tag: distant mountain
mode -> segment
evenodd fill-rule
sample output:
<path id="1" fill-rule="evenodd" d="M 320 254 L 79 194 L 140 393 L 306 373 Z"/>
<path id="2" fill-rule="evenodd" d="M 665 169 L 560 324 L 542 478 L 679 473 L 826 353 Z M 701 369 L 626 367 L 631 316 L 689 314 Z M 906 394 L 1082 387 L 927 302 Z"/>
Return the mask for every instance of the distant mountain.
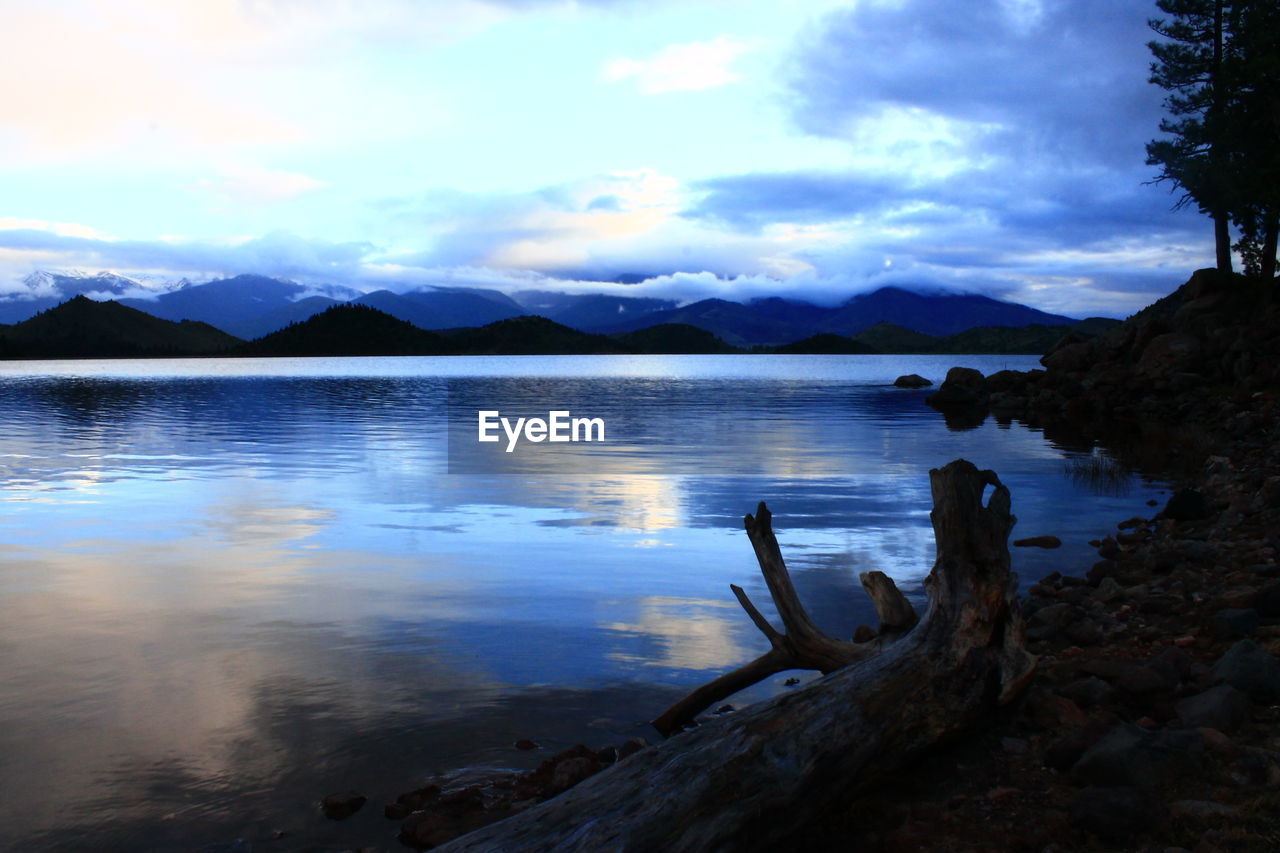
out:
<path id="1" fill-rule="evenodd" d="M 194 319 L 201 320 L 239 337 L 251 338 L 263 333 L 261 317 L 282 312 L 288 312 L 296 302 L 309 296 L 320 295 L 333 300 L 347 300 L 360 296 L 359 291 L 339 286 L 328 286 L 323 294 L 316 293 L 316 288 L 292 282 L 256 275 L 239 275 L 232 278 L 217 280 L 176 290 L 151 299 L 125 299 L 122 303 L 169 320 Z"/>
<path id="2" fill-rule="evenodd" d="M 258 315 L 249 317 L 236 324 L 244 338 L 251 340 L 262 337 L 294 323 L 302 322 L 319 313 L 333 306 L 346 303 L 327 297 L 318 295 L 305 297 Z"/>
<path id="3" fill-rule="evenodd" d="M 4 357 L 49 358 L 182 356 L 220 353 L 242 342 L 205 323 L 190 321 L 177 323 L 152 316 L 114 301 L 99 302 L 77 295 L 70 300 L 0 332 L 0 352 Z"/>
<path id="4" fill-rule="evenodd" d="M 710 331 L 734 346 L 780 346 L 823 332 L 850 337 L 879 323 L 891 323 L 909 330 L 935 336 L 952 334 L 974 326 L 993 325 L 1018 326 L 1034 323 L 1061 325 L 1076 322 L 1070 318 L 1051 314 L 1014 303 L 1005 302 L 974 294 L 945 294 L 925 295 L 889 286 L 871 293 L 858 295 L 831 309 L 804 302 L 773 297 L 741 303 L 711 298 L 673 309 L 655 312 L 620 323 L 609 330 L 619 334 L 659 323 L 685 323 Z"/>
<path id="5" fill-rule="evenodd" d="M 580 332 L 545 318 L 536 316 L 523 316 L 496 322 L 480 328 L 447 330 L 444 334 L 454 352 L 461 354 L 598 354 L 629 352 L 628 348 L 610 337 Z"/>
<path id="6" fill-rule="evenodd" d="M 495 291 L 485 292 L 471 289 L 427 288 L 398 294 L 387 290 L 380 290 L 358 297 L 356 303 L 368 305 L 424 329 L 433 330 L 480 326 L 526 314 L 525 310 L 515 302 Z"/>
<path id="7" fill-rule="evenodd" d="M 302 322 L 297 323 L 246 344 L 236 350 L 235 355 L 268 356 L 369 356 L 392 355 L 438 355 L 446 350 L 445 342 L 439 335 L 419 328 L 366 305 L 340 304 L 332 307 Z"/>
<path id="8" fill-rule="evenodd" d="M 757 345 L 780 345 L 812 335 L 825 310 L 814 305 L 775 298 L 745 304 L 714 298 L 699 301 L 682 307 L 649 313 L 619 324 L 609 330 L 614 333 L 624 333 L 663 323 L 687 324 L 709 331 L 734 347 L 747 348 Z"/>
<path id="9" fill-rule="evenodd" d="M 730 346 L 711 333 L 693 326 L 682 324 L 662 324 L 615 336 L 618 341 L 634 352 L 648 354 L 723 354 L 741 352 L 736 348 Z"/>
<path id="10" fill-rule="evenodd" d="M 23 278 L 19 289 L 0 298 L 0 323 L 14 323 L 23 321 L 78 295 L 90 295 L 99 299 L 112 296 L 135 295 L 149 292 L 164 293 L 190 284 L 186 279 L 171 281 L 140 276 L 128 277 L 105 271 L 96 273 L 36 271 Z"/>
<path id="11" fill-rule="evenodd" d="M 1076 322 L 1073 318 L 1048 313 L 1016 303 L 1006 302 L 975 294 L 922 294 L 895 287 L 884 287 L 870 293 L 857 295 L 835 309 L 826 322 L 826 331 L 853 335 L 876 323 L 887 322 L 915 331 L 937 336 L 948 335 L 978 326 L 1022 326 L 1033 323 L 1048 325 L 1064 325 Z"/>
<path id="12" fill-rule="evenodd" d="M 615 329 L 621 324 L 662 311 L 673 309 L 678 304 L 673 300 L 641 297 L 630 297 L 607 294 L 570 294 L 547 291 L 530 290 L 517 292 L 515 298 L 525 310 L 524 312 L 546 317 L 564 325 L 584 331 L 601 332 Z"/>

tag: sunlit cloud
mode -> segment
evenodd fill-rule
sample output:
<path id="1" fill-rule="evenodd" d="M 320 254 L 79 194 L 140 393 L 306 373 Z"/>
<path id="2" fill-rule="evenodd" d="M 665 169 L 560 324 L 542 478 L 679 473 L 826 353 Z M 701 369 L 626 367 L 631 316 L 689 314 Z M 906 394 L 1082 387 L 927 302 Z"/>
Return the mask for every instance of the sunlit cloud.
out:
<path id="1" fill-rule="evenodd" d="M 669 45 L 648 59 L 617 58 L 609 61 L 601 71 L 602 78 L 609 82 L 633 81 L 642 94 L 651 95 L 677 91 L 691 91 L 712 89 L 738 82 L 742 78 L 729 67 L 745 54 L 756 48 L 753 44 L 728 36 L 722 36 L 710 41 Z"/>

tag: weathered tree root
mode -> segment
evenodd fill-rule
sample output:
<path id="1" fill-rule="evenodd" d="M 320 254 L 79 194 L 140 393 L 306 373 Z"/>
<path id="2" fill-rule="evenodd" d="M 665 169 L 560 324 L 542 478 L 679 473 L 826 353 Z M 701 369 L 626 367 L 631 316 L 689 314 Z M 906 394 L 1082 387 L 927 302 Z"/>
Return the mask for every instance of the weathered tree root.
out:
<path id="1" fill-rule="evenodd" d="M 762 501 L 755 515 L 746 515 L 744 524 L 785 632 L 780 634 L 762 615 L 739 585 L 729 585 L 746 613 L 770 642 L 770 651 L 748 663 L 700 687 L 674 705 L 652 722 L 664 738 L 679 730 L 711 705 L 775 673 L 793 669 L 809 669 L 827 673 L 878 654 L 883 646 L 914 626 L 918 620 L 913 607 L 889 577 L 878 571 L 861 573 L 860 580 L 876 608 L 880 623 L 875 642 L 863 643 L 840 641 L 825 634 L 814 625 L 797 596 L 771 525 L 772 515 Z"/>
<path id="2" fill-rule="evenodd" d="M 929 607 L 924 617 L 894 642 L 846 644 L 818 633 L 796 602 L 763 508 L 747 526 L 787 634 L 778 634 L 736 589 L 740 601 L 773 646 L 740 680 L 764 671 L 803 644 L 809 660 L 831 665 L 830 674 L 797 690 L 715 720 L 634 755 L 547 802 L 438 848 L 453 851 L 725 851 L 778 849 L 794 830 L 840 801 L 872 786 L 939 741 L 980 724 L 993 708 L 1017 695 L 1031 676 L 1035 660 L 1023 648 L 1022 626 L 1014 600 L 1007 539 L 1013 524 L 1009 493 L 994 474 L 958 460 L 930 473 L 937 560 L 925 584 Z M 882 625 L 902 626 L 907 620 L 894 605 L 880 608 Z M 839 663 L 848 646 L 873 646 L 858 659 Z M 880 580 L 870 582 L 887 603 L 894 598 Z M 994 487 L 986 507 L 980 500 L 987 485 Z"/>

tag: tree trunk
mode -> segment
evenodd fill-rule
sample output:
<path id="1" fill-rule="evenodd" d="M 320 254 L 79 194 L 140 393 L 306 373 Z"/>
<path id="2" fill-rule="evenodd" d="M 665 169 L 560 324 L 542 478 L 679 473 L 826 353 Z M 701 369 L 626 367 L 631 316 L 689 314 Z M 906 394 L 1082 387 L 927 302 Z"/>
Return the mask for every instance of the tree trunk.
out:
<path id="1" fill-rule="evenodd" d="M 1280 213 L 1269 211 L 1265 214 L 1264 225 L 1264 237 L 1261 262 L 1261 270 L 1265 291 L 1269 298 L 1274 285 L 1277 257 L 1277 236 L 1280 229 Z"/>
<path id="2" fill-rule="evenodd" d="M 896 642 L 853 644 L 870 647 L 855 661 L 798 690 L 714 720 L 633 755 L 553 799 L 440 847 L 449 851 L 726 851 L 779 849 L 793 831 L 859 791 L 869 788 L 941 740 L 985 722 L 993 708 L 1017 695 L 1030 677 L 1035 661 L 1023 648 L 1022 625 L 1014 601 L 1007 538 L 1013 523 L 1009 493 L 994 474 L 961 459 L 930 473 L 937 560 L 925 584 L 929 606 L 923 619 L 905 630 L 892 593 L 883 615 L 897 612 L 898 625 L 886 633 L 906 630 Z M 764 508 L 746 524 L 774 600 L 795 601 L 784 571 L 776 572 L 775 544 Z M 781 636 L 745 601 L 749 615 L 769 638 L 772 647 L 740 681 L 778 664 L 788 652 Z M 808 619 L 800 610 L 779 614 L 790 634 L 802 634 Z M 818 633 L 813 648 L 831 650 L 837 642 Z M 986 506 L 981 501 L 986 486 L 993 488 Z M 885 589 L 874 579 L 868 588 Z"/>
<path id="3" fill-rule="evenodd" d="M 1216 250 L 1217 270 L 1226 273 L 1231 273 L 1233 269 L 1230 232 L 1229 230 L 1230 218 L 1226 212 L 1218 212 L 1213 215 Z"/>

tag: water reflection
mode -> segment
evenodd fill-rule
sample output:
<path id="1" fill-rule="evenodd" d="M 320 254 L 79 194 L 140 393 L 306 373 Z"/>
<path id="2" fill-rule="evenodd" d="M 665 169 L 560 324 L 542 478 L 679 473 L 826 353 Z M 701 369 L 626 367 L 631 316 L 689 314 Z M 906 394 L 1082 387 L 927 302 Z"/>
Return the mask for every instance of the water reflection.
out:
<path id="1" fill-rule="evenodd" d="M 125 367 L 86 362 L 87 377 L 64 364 L 0 379 L 0 475 L 6 512 L 0 515 L 0 655 L 0 779 L 11 805 L 9 837 L 31 849 L 179 850 L 288 831 L 278 850 L 382 844 L 389 831 L 376 806 L 431 774 L 470 764 L 521 765 L 542 758 L 511 750 L 514 739 L 604 743 L 633 732 L 686 688 L 764 651 L 765 641 L 738 608 L 727 584 L 742 584 L 765 615 L 774 618 L 741 518 L 766 499 L 799 593 L 820 627 L 838 637 L 875 618 L 856 583 L 859 571 L 884 570 L 915 597 L 933 558 L 927 471 L 960 456 L 996 470 L 1012 490 L 1019 536 L 1054 533 L 1065 541 L 1062 550 L 1014 553 L 1024 582 L 1088 558 L 1087 538 L 1139 509 L 1147 494 L 1127 472 L 1112 472 L 1132 490 L 1106 492 L 1064 475 L 1064 451 L 1031 429 L 983 423 L 958 432 L 921 403 L 922 394 L 887 387 L 899 373 L 938 374 L 931 364 L 841 358 L 761 361 L 735 357 L 655 360 L 534 359 L 505 362 L 524 378 L 454 375 L 498 370 L 503 361 L 459 360 L 424 376 L 421 360 L 232 362 Z M 551 454 L 475 457 L 467 473 L 453 472 L 447 425 L 496 395 L 519 406 L 576 408 L 606 418 L 618 441 Z M 329 789 L 364 789 L 372 806 L 340 825 L 319 818 L 313 801 Z"/>

